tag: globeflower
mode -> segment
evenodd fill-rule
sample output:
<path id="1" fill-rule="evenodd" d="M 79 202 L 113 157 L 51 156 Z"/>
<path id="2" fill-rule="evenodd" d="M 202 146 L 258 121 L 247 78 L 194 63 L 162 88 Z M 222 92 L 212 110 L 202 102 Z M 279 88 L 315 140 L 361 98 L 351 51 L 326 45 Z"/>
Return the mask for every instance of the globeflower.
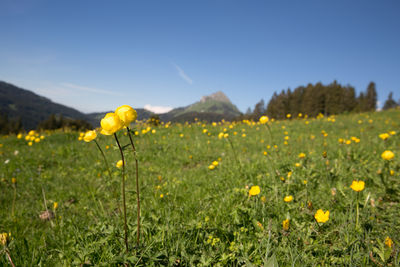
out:
<path id="1" fill-rule="evenodd" d="M 293 196 L 291 195 L 287 196 L 285 196 L 284 199 L 285 202 L 289 202 L 293 201 Z"/>
<path id="2" fill-rule="evenodd" d="M 115 114 L 119 117 L 123 124 L 123 126 L 128 127 L 130 123 L 136 120 L 137 118 L 137 113 L 133 108 L 128 105 L 124 105 L 119 107 L 115 110 Z"/>
<path id="3" fill-rule="evenodd" d="M 394 154 L 392 151 L 388 150 L 384 151 L 381 155 L 381 157 L 385 160 L 389 160 L 393 159 L 395 155 Z"/>
<path id="4" fill-rule="evenodd" d="M 305 158 L 306 156 L 306 154 L 305 153 L 301 153 L 297 156 L 300 158 Z"/>
<path id="5" fill-rule="evenodd" d="M 123 166 L 123 162 L 124 161 L 120 160 L 116 163 L 116 167 L 119 168 L 121 168 Z"/>
<path id="6" fill-rule="evenodd" d="M 258 186 L 252 186 L 249 191 L 249 195 L 251 196 L 255 196 L 259 194 L 260 192 L 260 187 Z"/>
<path id="7" fill-rule="evenodd" d="M 122 121 L 120 120 L 119 116 L 114 113 L 107 113 L 100 123 L 102 128 L 101 133 L 101 134 L 106 135 L 111 135 L 115 133 L 121 129 L 124 125 Z"/>
<path id="8" fill-rule="evenodd" d="M 259 120 L 260 123 L 262 124 L 266 124 L 269 120 L 268 116 L 261 116 Z"/>
<path id="9" fill-rule="evenodd" d="M 324 223 L 328 221 L 329 219 L 329 211 L 328 209 L 325 213 L 322 209 L 318 209 L 314 216 L 314 217 L 318 223 Z"/>
<path id="10" fill-rule="evenodd" d="M 92 130 L 91 131 L 87 131 L 84 136 L 83 139 L 85 142 L 89 142 L 93 140 L 97 137 L 96 131 Z"/>
<path id="11" fill-rule="evenodd" d="M 382 138 L 380 139 L 385 140 L 389 138 L 391 136 L 387 133 L 381 133 L 383 134 L 379 134 L 379 138 Z"/>
<path id="12" fill-rule="evenodd" d="M 365 182 L 363 181 L 358 181 L 354 180 L 351 185 L 350 187 L 352 187 L 350 188 L 357 192 L 359 192 L 363 190 L 365 186 Z"/>
<path id="13" fill-rule="evenodd" d="M 10 240 L 11 238 L 11 233 L 7 233 L 3 232 L 5 233 L 0 233 L 0 243 L 4 246 L 6 246 Z"/>

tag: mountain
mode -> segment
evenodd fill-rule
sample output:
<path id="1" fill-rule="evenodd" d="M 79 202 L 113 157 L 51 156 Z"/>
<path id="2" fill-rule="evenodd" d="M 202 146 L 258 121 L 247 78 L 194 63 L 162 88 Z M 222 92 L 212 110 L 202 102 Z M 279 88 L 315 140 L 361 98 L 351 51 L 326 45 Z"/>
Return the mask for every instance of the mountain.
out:
<path id="1" fill-rule="evenodd" d="M 167 113 L 161 114 L 159 116 L 162 121 L 169 121 L 176 122 L 193 121 L 196 117 L 200 120 L 211 121 L 219 121 L 223 119 L 227 120 L 231 120 L 240 115 L 241 113 L 238 108 L 234 105 L 224 93 L 219 91 L 208 96 L 203 96 L 200 101 L 194 103 L 188 106 L 174 109 Z"/>
<path id="2" fill-rule="evenodd" d="M 2 81 L 0 81 L 0 114 L 7 114 L 10 119 L 16 119 L 20 118 L 24 129 L 28 130 L 35 129 L 39 122 L 47 119 L 52 114 L 62 115 L 67 118 L 84 120 L 90 122 L 90 118 L 84 114 L 75 109 L 53 102 L 49 99 L 38 95 L 32 92 Z"/>

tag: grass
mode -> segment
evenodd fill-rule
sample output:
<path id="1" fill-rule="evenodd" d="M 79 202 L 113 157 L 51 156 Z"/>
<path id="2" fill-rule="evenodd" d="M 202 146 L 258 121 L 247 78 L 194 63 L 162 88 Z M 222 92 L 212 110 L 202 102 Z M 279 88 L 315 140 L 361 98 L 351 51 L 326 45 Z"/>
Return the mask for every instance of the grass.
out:
<path id="1" fill-rule="evenodd" d="M 282 266 L 399 266 L 400 219 L 400 159 L 400 110 L 373 113 L 342 115 L 335 118 L 305 119 L 271 122 L 270 127 L 274 142 L 264 125 L 247 123 L 206 125 L 199 123 L 152 127 L 156 132 L 141 133 L 149 125 L 135 124 L 132 128 L 140 133 L 134 140 L 138 153 L 141 196 L 141 235 L 140 246 L 136 247 L 136 204 L 135 163 L 128 137 L 121 131 L 118 137 L 125 148 L 127 167 L 126 171 L 127 207 L 130 252 L 125 253 L 123 222 L 121 206 L 121 171 L 114 164 L 121 158 L 113 137 L 98 136 L 97 141 L 104 151 L 111 168 L 112 179 L 94 142 L 86 143 L 78 140 L 79 132 L 60 132 L 44 133 L 45 139 L 29 147 L 23 137 L 9 136 L 0 138 L 0 232 L 11 232 L 12 239 L 7 248 L 16 266 L 116 266 L 125 264 L 135 266 L 272 266 L 277 262 Z M 313 217 L 318 209 L 331 211 L 327 223 L 317 223 Z M 365 180 L 365 189 L 358 194 L 349 188 L 353 180 Z M 394 151 L 396 157 L 389 162 L 382 159 L 380 154 L 386 150 Z M 53 220 L 40 220 L 39 215 L 47 209 L 54 212 Z M 258 185 L 262 191 L 259 195 L 249 197 L 249 187 Z M 3 248 L 0 253 L 0 266 L 7 266 L 9 261 Z M 340 144 L 337 139 L 351 140 L 351 136 L 359 138 L 360 143 Z M 384 141 L 377 136 L 390 131 L 398 132 Z M 359 227 L 356 227 L 356 199 L 359 203 Z M 217 136 L 225 129 L 229 136 L 229 141 Z M 288 218 L 291 224 L 286 232 L 281 223 Z M 220 162 L 213 171 L 207 167 L 215 160 Z M 388 236 L 394 243 L 391 248 L 384 243 Z M 293 195 L 293 202 L 284 202 L 284 196 Z M 302 159 L 297 156 L 304 152 L 307 156 Z M 284 136 L 290 136 L 286 146 Z M 12 213 L 15 192 L 15 207 Z"/>

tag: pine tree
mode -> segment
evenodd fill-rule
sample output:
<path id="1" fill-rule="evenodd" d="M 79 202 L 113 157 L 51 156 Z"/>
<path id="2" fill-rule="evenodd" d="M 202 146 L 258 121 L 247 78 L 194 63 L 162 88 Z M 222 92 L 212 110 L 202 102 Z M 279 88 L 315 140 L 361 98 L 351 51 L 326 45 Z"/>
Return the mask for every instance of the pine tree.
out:
<path id="1" fill-rule="evenodd" d="M 388 98 L 385 102 L 383 108 L 383 110 L 387 110 L 389 109 L 396 108 L 398 106 L 398 102 L 397 104 L 396 101 L 393 100 L 393 94 L 391 91 L 388 96 Z"/>
<path id="2" fill-rule="evenodd" d="M 374 111 L 376 110 L 377 96 L 376 87 L 374 82 L 370 82 L 370 83 L 367 88 L 366 99 L 366 111 Z"/>

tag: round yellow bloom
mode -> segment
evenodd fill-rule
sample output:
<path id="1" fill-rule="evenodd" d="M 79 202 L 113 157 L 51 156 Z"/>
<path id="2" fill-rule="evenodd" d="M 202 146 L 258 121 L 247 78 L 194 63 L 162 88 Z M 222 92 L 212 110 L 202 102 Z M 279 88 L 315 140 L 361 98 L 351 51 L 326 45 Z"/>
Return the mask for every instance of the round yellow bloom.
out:
<path id="1" fill-rule="evenodd" d="M 283 230 L 288 231 L 290 224 L 290 223 L 289 219 L 287 219 L 282 222 Z"/>
<path id="2" fill-rule="evenodd" d="M 260 187 L 258 186 L 252 186 L 249 191 L 249 195 L 251 196 L 255 196 L 259 194 L 260 192 Z"/>
<path id="3" fill-rule="evenodd" d="M 208 168 L 211 170 L 214 170 L 215 169 L 215 165 L 211 164 L 211 166 L 210 164 Z"/>
<path id="4" fill-rule="evenodd" d="M 363 181 L 358 181 L 354 180 L 351 185 L 350 187 L 352 187 L 350 188 L 357 192 L 359 192 L 363 190 L 365 186 L 365 182 Z"/>
<path id="5" fill-rule="evenodd" d="M 121 168 L 123 166 L 123 162 L 124 161 L 120 160 L 116 163 L 116 167 L 119 168 Z"/>
<path id="6" fill-rule="evenodd" d="M 213 160 L 212 165 L 217 166 L 218 166 L 219 162 L 218 161 L 214 161 Z"/>
<path id="7" fill-rule="evenodd" d="M 16 184 L 17 181 L 16 178 L 13 177 L 11 180 L 13 184 Z"/>
<path id="8" fill-rule="evenodd" d="M 259 120 L 260 123 L 262 124 L 266 124 L 269 120 L 268 116 L 261 116 Z"/>
<path id="9" fill-rule="evenodd" d="M 115 110 L 115 114 L 118 115 L 124 126 L 128 127 L 130 123 L 136 120 L 137 118 L 137 113 L 133 108 L 128 105 L 124 105 L 119 107 Z"/>
<path id="10" fill-rule="evenodd" d="M 4 246 L 8 244 L 8 243 L 11 239 L 11 233 L 7 233 L 3 232 L 5 233 L 0 233 L 0 244 L 2 244 Z"/>
<path id="11" fill-rule="evenodd" d="M 329 216 L 330 214 L 328 209 L 325 213 L 322 209 L 318 209 L 314 216 L 314 217 L 318 223 L 324 223 L 328 221 L 329 220 Z"/>
<path id="12" fill-rule="evenodd" d="M 381 154 L 381 157 L 385 160 L 389 160 L 393 159 L 395 155 L 394 154 L 392 151 L 387 150 L 385 151 Z"/>
<path id="13" fill-rule="evenodd" d="M 291 195 L 287 196 L 285 196 L 284 199 L 285 202 L 289 202 L 293 201 L 293 196 Z"/>
<path id="14" fill-rule="evenodd" d="M 383 134 L 379 134 L 379 138 L 382 138 L 380 139 L 385 140 L 389 138 L 391 136 L 387 133 L 381 133 Z"/>
<path id="15" fill-rule="evenodd" d="M 119 116 L 114 113 L 107 113 L 103 119 L 101 121 L 101 128 L 102 126 L 101 134 L 106 135 L 111 135 L 120 130 L 124 125 L 122 121 L 120 120 Z"/>
<path id="16" fill-rule="evenodd" d="M 85 142 L 89 142 L 93 140 L 97 137 L 96 131 L 92 130 L 91 131 L 87 131 L 84 136 L 83 139 Z"/>
<path id="17" fill-rule="evenodd" d="M 21 139 L 23 135 L 20 133 L 17 135 L 18 140 L 19 139 Z"/>
<path id="18" fill-rule="evenodd" d="M 54 202 L 53 204 L 53 208 L 55 211 L 58 207 L 58 202 Z"/>
<path id="19" fill-rule="evenodd" d="M 286 116 L 287 118 L 291 118 L 291 114 L 287 114 Z"/>
<path id="20" fill-rule="evenodd" d="M 301 153 L 297 156 L 300 158 L 305 158 L 306 156 L 306 154 L 305 153 Z"/>

